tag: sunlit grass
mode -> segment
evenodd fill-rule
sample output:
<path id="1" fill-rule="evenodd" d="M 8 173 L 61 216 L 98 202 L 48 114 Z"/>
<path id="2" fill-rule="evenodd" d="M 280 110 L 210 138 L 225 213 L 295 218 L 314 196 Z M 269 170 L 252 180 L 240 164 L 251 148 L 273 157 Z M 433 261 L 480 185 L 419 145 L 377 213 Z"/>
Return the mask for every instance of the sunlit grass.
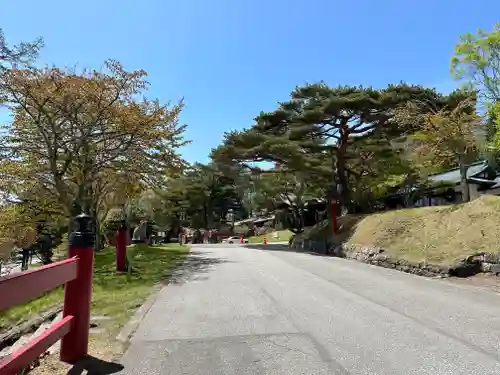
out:
<path id="1" fill-rule="evenodd" d="M 485 195 L 470 202 L 458 204 L 393 210 L 363 215 L 349 215 L 339 218 L 340 233 L 332 236 L 327 220 L 307 229 L 297 239 L 320 241 L 330 241 L 334 243 L 345 243 L 355 248 L 368 247 L 377 247 L 383 249 L 385 253 L 396 259 L 402 259 L 416 263 L 427 263 L 451 266 L 470 255 L 483 252 L 500 253 L 500 228 L 498 221 L 500 210 L 500 197 Z"/>
<path id="2" fill-rule="evenodd" d="M 115 268 L 115 249 L 109 248 L 95 254 L 93 283 L 92 306 L 92 314 L 110 317 L 109 328 L 113 331 L 122 326 L 129 318 L 136 308 L 142 304 L 151 292 L 153 287 L 168 278 L 173 270 L 187 255 L 189 248 L 176 244 L 158 246 L 136 245 L 131 246 L 126 250 L 132 253 L 133 272 L 128 280 L 125 273 L 117 272 Z M 19 324 L 32 318 L 42 312 L 62 304 L 63 296 L 63 288 L 61 287 L 27 303 L 13 307 L 0 313 L 0 330 L 4 331 L 9 327 Z"/>

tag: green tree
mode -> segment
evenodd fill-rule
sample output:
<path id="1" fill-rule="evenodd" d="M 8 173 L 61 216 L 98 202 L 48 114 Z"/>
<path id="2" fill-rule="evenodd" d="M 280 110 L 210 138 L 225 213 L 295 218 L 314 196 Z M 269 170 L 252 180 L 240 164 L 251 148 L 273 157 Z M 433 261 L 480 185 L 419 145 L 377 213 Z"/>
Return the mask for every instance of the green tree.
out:
<path id="1" fill-rule="evenodd" d="M 3 31 L 0 27 L 0 72 L 4 71 L 10 67 L 19 65 L 21 66 L 28 65 L 36 59 L 40 50 L 43 46 L 43 40 L 39 38 L 31 42 L 22 42 L 16 45 L 10 46 L 7 42 Z"/>
<path id="2" fill-rule="evenodd" d="M 493 31 L 487 32 L 481 29 L 474 34 L 468 33 L 460 36 L 460 40 L 455 47 L 455 53 L 451 60 L 451 69 L 453 74 L 456 79 L 464 80 L 479 90 L 483 96 L 488 102 L 493 103 L 500 100 L 500 22 L 494 26 Z"/>
<path id="3" fill-rule="evenodd" d="M 246 211 L 243 205 L 243 199 L 236 186 L 234 179 L 226 175 L 214 165 L 195 164 L 176 177 L 168 179 L 165 189 L 158 192 L 163 200 L 163 211 L 165 216 L 169 218 L 170 226 L 173 227 L 187 225 L 195 229 L 209 229 L 226 224 L 229 210 L 235 210 L 235 221 L 246 217 Z"/>
<path id="4" fill-rule="evenodd" d="M 380 147 L 388 148 L 387 138 L 413 131 L 411 124 L 404 128 L 391 120 L 395 109 L 403 103 L 416 99 L 433 102 L 439 96 L 435 91 L 405 84 L 391 85 L 381 91 L 370 88 L 343 86 L 332 88 L 323 83 L 319 83 L 296 88 L 291 94 L 291 100 L 280 104 L 277 110 L 269 113 L 261 113 L 256 119 L 256 123 L 253 127 L 242 132 L 233 132 L 226 134 L 223 145 L 213 152 L 213 157 L 219 160 L 223 159 L 242 162 L 269 161 L 278 162 L 287 167 L 288 171 L 299 171 L 324 183 L 328 180 L 332 182 L 335 190 L 339 192 L 342 205 L 346 211 L 352 211 L 354 205 L 352 188 L 350 185 L 351 175 L 355 176 L 357 172 L 351 168 L 350 161 L 360 158 L 355 145 L 368 138 L 374 139 L 370 146 L 374 147 L 377 139 Z"/>
<path id="5" fill-rule="evenodd" d="M 491 113 L 491 117 L 490 120 L 493 126 L 492 140 L 491 145 L 494 150 L 499 151 L 500 151 L 500 102 L 498 102 L 493 105 L 492 105 L 490 113 Z"/>
<path id="6" fill-rule="evenodd" d="M 279 187 L 275 192 L 273 202 L 273 206 L 277 215 L 284 227 L 295 233 L 302 233 L 306 225 L 312 225 L 317 222 L 307 222 L 306 218 L 307 206 L 309 201 L 323 197 L 326 193 L 327 185 L 324 184 L 319 186 L 310 181 L 306 174 L 300 172 L 290 173 L 285 170 L 281 170 L 280 173 L 276 173 L 275 176 L 279 182 L 275 186 Z"/>
<path id="7" fill-rule="evenodd" d="M 396 138 L 391 141 L 374 134 L 371 136 L 357 142 L 353 145 L 352 153 L 358 157 L 349 158 L 348 162 L 349 172 L 349 182 L 351 186 L 353 194 L 353 199 L 356 203 L 356 209 L 362 212 L 370 212 L 378 208 L 382 202 L 380 201 L 394 190 L 406 184 L 411 184 L 415 179 L 415 172 L 414 167 L 404 156 L 404 148 L 398 145 Z"/>
<path id="8" fill-rule="evenodd" d="M 96 228 L 100 228 L 99 220 L 104 218 L 111 202 L 105 202 L 110 198 L 114 201 L 120 194 L 147 187 L 160 187 L 169 174 L 183 168 L 184 162 L 176 150 L 186 143 L 183 138 L 184 126 L 179 124 L 178 117 L 183 107 L 181 103 L 174 106 L 161 105 L 157 100 L 138 99 L 148 86 L 144 71 L 127 72 L 117 61 L 107 61 L 105 71 L 85 71 L 80 73 L 56 68 L 36 69 L 11 69 L 0 76 L 0 95 L 13 111 L 13 122 L 4 128 L 3 158 L 0 162 L 0 190 L 7 196 L 23 197 L 26 191 L 41 189 L 51 195 L 53 200 L 57 201 L 67 218 L 84 211 L 98 219 Z"/>
<path id="9" fill-rule="evenodd" d="M 436 166 L 453 164 L 458 165 L 460 169 L 462 192 L 462 198 L 465 202 L 470 200 L 469 186 L 467 180 L 467 165 L 471 163 L 476 155 L 477 147 L 477 130 L 481 124 L 481 119 L 476 112 L 476 91 L 457 90 L 446 98 L 449 104 L 439 109 L 427 106 L 426 111 L 422 111 L 415 103 L 409 102 L 407 106 L 399 109 L 399 115 L 409 121 L 419 125 L 418 131 L 412 135 L 414 151 L 414 155 L 424 164 L 431 164 Z"/>
<path id="10" fill-rule="evenodd" d="M 290 190 L 289 176 L 272 170 L 268 172 L 254 173 L 251 177 L 251 193 L 249 203 L 251 210 L 255 216 L 262 214 L 268 214 L 274 211 L 274 203 L 279 194 L 284 193 Z"/>
<path id="11" fill-rule="evenodd" d="M 55 195 L 69 217 L 75 208 L 96 215 L 100 199 L 112 189 L 113 180 L 120 180 L 120 176 L 130 180 L 159 185 L 170 171 L 181 167 L 183 162 L 175 150 L 185 143 L 181 137 L 185 127 L 178 125 L 178 116 L 182 108 L 182 104 L 170 108 L 153 101 L 135 99 L 147 86 L 144 71 L 126 72 L 118 62 L 107 61 L 108 72 L 91 71 L 78 74 L 55 68 L 43 69 L 13 70 L 3 75 L 0 81 L 0 92 L 4 93 L 4 100 L 9 103 L 14 112 L 14 122 L 6 128 L 6 144 L 1 171 L 6 181 L 13 182 L 16 178 L 18 183 L 10 186 L 41 185 Z M 19 194 L 5 186 L 4 192 Z"/>
<path id="12" fill-rule="evenodd" d="M 492 31 L 486 31 L 479 29 L 475 34 L 469 33 L 460 36 L 460 40 L 455 47 L 455 53 L 451 60 L 451 70 L 455 78 L 478 90 L 478 92 L 484 106 L 486 120 L 483 125 L 484 141 L 480 148 L 483 157 L 497 164 L 500 160 L 500 151 L 496 146 L 490 147 L 496 143 L 495 139 L 496 129 L 496 113 L 491 107 L 500 100 L 500 22 L 493 27 Z"/>

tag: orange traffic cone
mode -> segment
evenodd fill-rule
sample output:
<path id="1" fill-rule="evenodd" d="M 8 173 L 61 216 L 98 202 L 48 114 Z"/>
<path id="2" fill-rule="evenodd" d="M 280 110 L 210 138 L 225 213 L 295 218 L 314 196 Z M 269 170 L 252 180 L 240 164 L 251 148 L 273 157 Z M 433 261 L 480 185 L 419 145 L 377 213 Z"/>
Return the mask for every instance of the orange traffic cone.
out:
<path id="1" fill-rule="evenodd" d="M 265 245 L 267 245 L 268 241 L 267 243 L 267 236 L 264 236 L 263 243 Z"/>

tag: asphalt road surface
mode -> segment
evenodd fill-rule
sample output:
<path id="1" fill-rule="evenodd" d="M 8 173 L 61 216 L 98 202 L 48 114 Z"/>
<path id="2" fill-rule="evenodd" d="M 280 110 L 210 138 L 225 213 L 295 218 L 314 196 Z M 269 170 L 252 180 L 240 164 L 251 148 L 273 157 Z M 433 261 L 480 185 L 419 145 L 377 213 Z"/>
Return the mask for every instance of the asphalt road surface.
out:
<path id="1" fill-rule="evenodd" d="M 13 263 L 11 263 L 3 264 L 0 270 L 0 277 L 22 272 L 21 267 L 21 263 L 17 262 Z M 30 265 L 32 264 L 36 264 L 41 263 L 40 259 L 39 259 L 35 256 L 34 256 Z"/>
<path id="2" fill-rule="evenodd" d="M 195 245 L 183 271 L 179 272 L 172 283 L 163 289 L 133 337 L 129 348 L 121 362 L 124 366 L 123 374 L 198 374 L 384 374 L 433 374 L 500 374 L 500 296 L 493 292 L 440 280 L 433 280 L 346 260 L 298 253 L 252 249 L 236 245 Z"/>

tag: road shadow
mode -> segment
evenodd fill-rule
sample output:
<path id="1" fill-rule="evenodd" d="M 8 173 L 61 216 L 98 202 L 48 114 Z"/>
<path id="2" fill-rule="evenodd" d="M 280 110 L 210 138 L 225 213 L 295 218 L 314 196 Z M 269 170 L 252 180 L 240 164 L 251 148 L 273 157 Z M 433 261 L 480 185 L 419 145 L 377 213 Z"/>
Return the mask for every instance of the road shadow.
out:
<path id="1" fill-rule="evenodd" d="M 273 244 L 271 243 L 266 245 L 262 244 L 247 244 L 242 246 L 248 249 L 268 251 L 274 251 L 294 253 L 302 253 L 317 256 L 328 257 L 332 257 L 335 255 L 329 252 L 321 251 L 308 251 L 301 248 L 292 248 L 288 246 L 290 245 L 284 244 Z"/>
<path id="2" fill-rule="evenodd" d="M 191 251 L 187 257 L 172 273 L 165 283 L 178 285 L 190 281 L 199 281 L 208 280 L 208 274 L 214 270 L 215 270 L 216 266 L 226 263 L 234 263 L 228 259 L 211 256 L 212 252 L 204 251 Z"/>
<path id="3" fill-rule="evenodd" d="M 262 250 L 275 251 L 283 251 L 294 252 L 295 249 L 290 248 L 288 244 L 277 244 L 269 243 L 267 244 L 247 244 L 241 245 L 242 247 L 250 249 Z"/>
<path id="4" fill-rule="evenodd" d="M 330 257 L 346 257 L 342 249 L 342 245 L 348 241 L 357 229 L 359 224 L 366 215 L 358 214 L 350 214 L 338 218 L 338 226 L 337 233 L 333 234 L 329 222 L 325 220 L 304 232 L 300 234 L 295 235 L 292 246 L 285 244 L 277 244 L 271 243 L 265 244 L 245 244 L 244 247 L 257 250 L 276 251 L 304 253 L 317 256 Z"/>
<path id="5" fill-rule="evenodd" d="M 67 373 L 67 375 L 81 375 L 85 374 L 90 375 L 105 375 L 118 373 L 124 369 L 123 365 L 114 362 L 110 362 L 91 356 L 87 356 L 76 363 Z"/>

